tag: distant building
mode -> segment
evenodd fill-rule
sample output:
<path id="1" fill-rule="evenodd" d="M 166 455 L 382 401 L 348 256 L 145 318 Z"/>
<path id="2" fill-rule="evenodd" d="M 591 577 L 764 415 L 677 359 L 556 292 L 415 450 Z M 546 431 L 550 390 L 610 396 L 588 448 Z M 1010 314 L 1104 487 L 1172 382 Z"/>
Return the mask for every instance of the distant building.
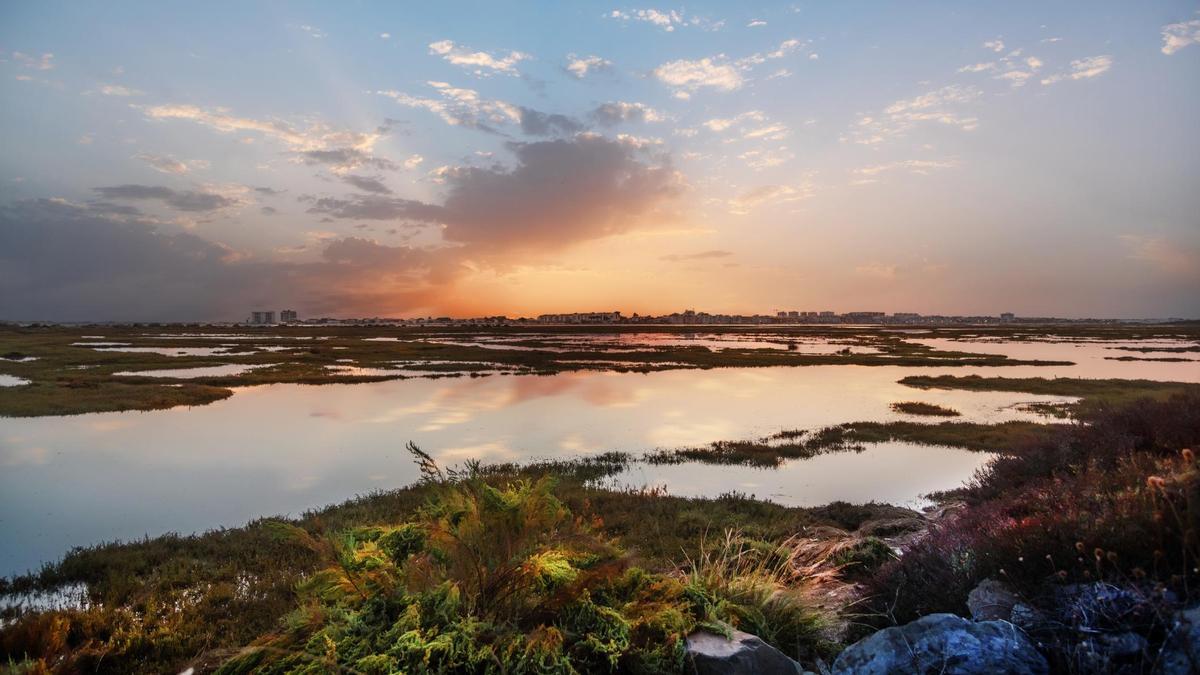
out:
<path id="1" fill-rule="evenodd" d="M 543 314 L 538 316 L 537 321 L 541 323 L 564 324 L 597 324 L 616 323 L 623 320 L 620 311 L 608 312 L 567 313 L 563 314 Z"/>
<path id="2" fill-rule="evenodd" d="M 264 325 L 276 323 L 276 315 L 275 311 L 267 310 L 265 311 L 255 311 L 251 312 L 250 323 L 257 325 Z"/>
<path id="3" fill-rule="evenodd" d="M 1010 312 L 1000 313 L 1000 319 L 1002 323 L 1012 322 L 1015 318 L 1015 314 Z"/>
<path id="4" fill-rule="evenodd" d="M 280 310 L 280 323 L 294 323 L 298 321 L 298 315 L 296 311 L 288 309 Z"/>

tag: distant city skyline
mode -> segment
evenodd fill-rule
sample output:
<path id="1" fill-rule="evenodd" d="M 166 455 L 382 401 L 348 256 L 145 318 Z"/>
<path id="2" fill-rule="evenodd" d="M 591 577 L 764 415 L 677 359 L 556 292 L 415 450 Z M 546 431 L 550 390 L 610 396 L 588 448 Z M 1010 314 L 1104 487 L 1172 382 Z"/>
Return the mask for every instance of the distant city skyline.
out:
<path id="1" fill-rule="evenodd" d="M 0 321 L 242 321 L 256 308 L 315 316 L 533 316 L 615 306 L 630 314 L 666 314 L 689 305 L 725 315 L 858 308 L 940 315 L 997 315 L 1140 319 L 1200 316 L 1200 3 L 1157 0 L 1144 2 L 890 3 L 470 3 L 434 4 L 281 2 L 180 4 L 6 3 L 0 14 Z"/>

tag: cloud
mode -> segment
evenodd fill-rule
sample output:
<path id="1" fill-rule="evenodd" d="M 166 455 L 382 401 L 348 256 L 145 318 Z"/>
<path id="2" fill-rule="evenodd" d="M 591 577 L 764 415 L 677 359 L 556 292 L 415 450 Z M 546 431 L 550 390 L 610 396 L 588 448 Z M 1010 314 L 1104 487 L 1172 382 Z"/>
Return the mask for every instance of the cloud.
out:
<path id="1" fill-rule="evenodd" d="M 787 185 L 771 184 L 757 187 L 743 192 L 733 199 L 729 200 L 727 204 L 731 213 L 739 215 L 744 215 L 761 205 L 767 204 L 793 202 L 805 199 L 812 195 L 812 186 L 804 185 L 797 187 Z"/>
<path id="2" fill-rule="evenodd" d="M 12 57 L 17 63 L 23 67 L 35 70 L 44 71 L 53 70 L 55 67 L 53 53 L 44 53 L 39 57 L 26 54 L 18 51 L 13 51 Z"/>
<path id="3" fill-rule="evenodd" d="M 299 29 L 314 38 L 319 39 L 326 37 L 326 33 L 318 28 L 310 25 L 300 25 Z"/>
<path id="4" fill-rule="evenodd" d="M 565 68 L 567 72 L 577 79 L 582 79 L 592 73 L 606 72 L 612 69 L 612 62 L 597 56 L 593 55 L 582 57 L 572 53 L 567 56 L 568 62 Z"/>
<path id="5" fill-rule="evenodd" d="M 726 131 L 735 125 L 747 120 L 758 122 L 764 122 L 766 118 L 765 114 L 760 111 L 753 110 L 741 113 L 731 118 L 714 118 L 706 121 L 701 125 L 709 130 L 718 133 Z"/>
<path id="6" fill-rule="evenodd" d="M 404 168 L 410 170 L 417 168 L 425 159 L 421 154 L 413 154 L 403 162 Z"/>
<path id="7" fill-rule="evenodd" d="M 108 199 L 125 200 L 157 200 L 177 210 L 187 212 L 209 212 L 236 205 L 240 203 L 237 199 L 212 192 L 179 191 L 163 186 L 153 186 L 133 184 L 94 188 L 95 192 Z"/>
<path id="8" fill-rule="evenodd" d="M 440 289 L 456 280 L 456 262 L 424 249 L 386 246 L 363 238 L 327 239 L 318 259 L 307 263 L 286 263 L 263 260 L 186 232 L 172 233 L 151 222 L 133 217 L 117 217 L 96 204 L 82 205 L 43 198 L 0 207 L 0 283 L 8 292 L 0 295 L 0 316 L 13 319 L 76 321 L 100 320 L 157 321 L 240 320 L 255 306 L 293 306 L 307 314 L 397 313 L 431 306 Z"/>
<path id="9" fill-rule="evenodd" d="M 677 27 L 685 27 L 689 26 L 711 31 L 718 30 L 724 26 L 724 21 L 713 21 L 699 16 L 687 16 L 684 12 L 673 10 L 643 9 L 637 9 L 628 11 L 612 10 L 606 17 L 627 22 L 631 21 L 647 23 L 655 26 L 667 32 L 674 32 Z"/>
<path id="10" fill-rule="evenodd" d="M 630 231 L 647 215 L 681 192 L 681 179 L 667 161 L 646 162 L 632 145 L 585 133 L 575 138 L 506 145 L 516 158 L 515 167 L 451 167 L 442 172 L 447 190 L 442 206 L 395 198 L 361 196 L 348 199 L 326 198 L 314 200 L 309 212 L 341 218 L 421 221 L 440 224 L 445 241 L 467 246 L 486 257 L 505 251 L 558 248 L 578 242 Z"/>
<path id="11" fill-rule="evenodd" d="M 520 107 L 520 125 L 523 132 L 528 135 L 535 136 L 570 135 L 581 131 L 585 128 L 580 122 L 564 115 L 545 113 L 525 107 Z"/>
<path id="12" fill-rule="evenodd" d="M 724 250 L 710 250 L 701 252 L 686 254 L 670 254 L 659 257 L 662 260 L 672 262 L 678 262 L 709 259 L 724 258 L 732 256 L 732 252 Z"/>
<path id="13" fill-rule="evenodd" d="M 139 107 L 151 119 L 178 119 L 191 121 L 223 133 L 253 132 L 283 143 L 293 150 L 299 152 L 345 148 L 365 154 L 369 153 L 376 142 L 386 135 L 386 127 L 367 133 L 333 128 L 320 122 L 314 122 L 302 127 L 279 119 L 269 119 L 261 120 L 230 115 L 227 108 L 205 109 L 191 105 L 168 105 Z"/>
<path id="14" fill-rule="evenodd" d="M 1169 24 L 1162 27 L 1163 45 L 1161 49 L 1162 54 L 1170 55 L 1190 45 L 1200 43 L 1200 18 L 1188 21 Z"/>
<path id="15" fill-rule="evenodd" d="M 935 170 L 958 167 L 958 160 L 925 160 L 911 159 L 868 166 L 853 170 L 856 175 L 871 176 L 900 169 L 905 169 L 914 174 L 925 175 Z"/>
<path id="16" fill-rule="evenodd" d="M 958 69 L 957 72 L 962 73 L 977 73 L 992 70 L 996 68 L 996 62 L 981 62 L 975 64 L 964 66 Z"/>
<path id="17" fill-rule="evenodd" d="M 738 68 L 732 64 L 723 56 L 712 58 L 704 58 L 692 61 L 682 59 L 665 63 L 655 69 L 654 74 L 660 81 L 684 93 L 693 92 L 702 88 L 709 88 L 726 92 L 735 90 L 743 86 L 743 78 Z"/>
<path id="18" fill-rule="evenodd" d="M 769 25 L 766 21 L 760 20 L 753 20 L 747 23 L 747 27 L 753 28 L 754 27 L 761 27 Z"/>
<path id="19" fill-rule="evenodd" d="M 178 175 L 185 174 L 194 169 L 207 169 L 210 163 L 205 160 L 195 160 L 181 161 L 169 156 L 163 156 L 146 153 L 138 153 L 132 158 L 145 162 L 159 172 Z"/>
<path id="20" fill-rule="evenodd" d="M 481 51 L 473 51 L 450 40 L 443 40 L 429 44 L 429 54 L 438 55 L 451 64 L 466 68 L 478 76 L 486 76 L 496 73 L 501 73 L 511 75 L 518 75 L 516 64 L 531 57 L 527 54 L 517 51 L 510 51 L 506 56 L 497 56 Z"/>
<path id="21" fill-rule="evenodd" d="M 878 116 L 861 115 L 852 131 L 843 139 L 862 144 L 871 145 L 880 143 L 892 137 L 903 135 L 919 125 L 928 122 L 933 122 L 967 131 L 975 130 L 979 124 L 977 118 L 958 113 L 952 108 L 972 102 L 983 94 L 978 88 L 950 85 L 912 98 L 897 101 L 888 106 Z"/>
<path id="22" fill-rule="evenodd" d="M 1056 74 L 1041 80 L 1042 85 L 1049 85 L 1066 79 L 1075 80 L 1090 79 L 1101 75 L 1109 70 L 1113 64 L 1112 56 L 1102 55 L 1073 60 L 1069 72 Z"/>
<path id="23" fill-rule="evenodd" d="M 1005 49 L 1005 43 L 999 39 L 988 41 L 983 43 L 983 47 L 997 53 L 1002 53 Z"/>
<path id="24" fill-rule="evenodd" d="M 638 123 L 643 122 L 657 122 L 662 121 L 666 118 L 662 113 L 644 104 L 633 102 L 616 101 L 603 103 L 598 106 L 589 113 L 589 117 L 598 124 L 605 127 L 612 127 L 624 122 Z"/>
<path id="25" fill-rule="evenodd" d="M 771 60 L 782 58 L 795 51 L 805 44 L 796 39 L 789 39 L 784 41 L 774 50 L 764 53 L 758 52 L 731 62 L 724 54 L 695 60 L 681 59 L 664 63 L 656 68 L 653 72 L 656 78 L 665 84 L 675 89 L 675 98 L 686 99 L 693 93 L 703 88 L 709 88 L 724 92 L 734 91 L 742 87 L 745 82 L 743 73 L 756 66 Z"/>
<path id="26" fill-rule="evenodd" d="M 145 92 L 120 85 L 104 84 L 99 89 L 100 93 L 107 96 L 129 97 L 142 95 Z"/>
<path id="27" fill-rule="evenodd" d="M 391 194 L 392 190 L 382 183 L 378 177 L 361 176 L 348 174 L 340 177 L 345 182 L 360 190 L 376 194 Z"/>
<path id="28" fill-rule="evenodd" d="M 298 153 L 297 157 L 301 163 L 311 165 L 328 165 L 335 174 L 340 174 L 363 167 L 368 167 L 383 170 L 394 170 L 399 167 L 393 162 L 385 158 L 373 156 L 364 151 L 352 148 L 337 148 L 326 150 L 309 150 Z"/>
<path id="29" fill-rule="evenodd" d="M 476 90 L 456 87 L 444 82 L 430 81 L 425 83 L 435 90 L 441 98 L 418 97 L 394 90 L 382 90 L 375 93 L 392 99 L 397 103 L 407 107 L 424 109 L 442 118 L 447 124 L 495 132 L 495 126 L 510 124 L 521 124 L 521 113 L 518 107 L 503 101 L 483 99 Z"/>

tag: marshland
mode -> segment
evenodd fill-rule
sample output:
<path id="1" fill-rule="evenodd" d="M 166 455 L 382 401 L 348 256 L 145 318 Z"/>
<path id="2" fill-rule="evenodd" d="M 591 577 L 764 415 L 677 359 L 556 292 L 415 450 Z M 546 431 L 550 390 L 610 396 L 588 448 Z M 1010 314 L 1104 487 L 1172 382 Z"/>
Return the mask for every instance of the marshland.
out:
<path id="1" fill-rule="evenodd" d="M 0 371 L 20 383 L 0 388 L 5 616 L 0 643 L 14 668 L 129 671 L 337 668 L 374 672 L 413 668 L 488 670 L 487 663 L 558 663 L 562 668 L 668 672 L 682 665 L 682 638 L 703 625 L 738 626 L 814 669 L 870 630 L 936 611 L 960 611 L 975 583 L 1000 574 L 1034 604 L 1052 605 L 1053 586 L 1112 578 L 1147 591 L 1161 617 L 1189 601 L 1195 583 L 1196 459 L 1186 449 L 1200 441 L 1200 362 L 1187 356 L 1200 340 L 1194 324 L 932 328 L 901 333 L 884 327 L 550 327 L 497 329 L 192 326 L 7 327 L 0 331 Z M 1049 631 L 1049 658 L 1070 660 L 1073 636 Z M 946 546 L 971 553 L 971 565 L 941 569 Z M 462 556 L 475 556 L 486 579 L 466 577 Z M 1181 361 L 1126 361 L 1130 355 L 1184 355 Z M 1148 645 L 1163 641 L 1165 623 L 1148 622 Z M 505 606 L 483 605 L 504 587 Z M 505 532 L 502 546 L 480 533 Z"/>

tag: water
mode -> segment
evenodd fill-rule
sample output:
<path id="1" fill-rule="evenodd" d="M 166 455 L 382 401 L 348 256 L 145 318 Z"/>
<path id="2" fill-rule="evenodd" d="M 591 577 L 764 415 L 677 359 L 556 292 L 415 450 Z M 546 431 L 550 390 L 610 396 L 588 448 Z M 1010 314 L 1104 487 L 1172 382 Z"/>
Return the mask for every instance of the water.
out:
<path id="1" fill-rule="evenodd" d="M 408 379 L 365 384 L 275 385 L 241 388 L 231 397 L 209 405 L 159 411 L 0 420 L 0 574 L 20 572 L 57 558 L 74 545 L 240 525 L 255 517 L 298 513 L 374 490 L 401 487 L 416 479 L 416 470 L 403 445 L 411 439 L 445 465 L 476 458 L 488 462 L 575 457 L 617 449 L 634 453 L 727 440 L 757 438 L 786 429 L 812 429 L 849 421 L 930 420 L 891 412 L 890 403 L 915 399 L 957 409 L 963 421 L 995 422 L 1036 418 L 1018 407 L 1022 402 L 1062 402 L 1069 399 L 1008 392 L 921 391 L 897 384 L 906 375 L 948 374 L 1017 377 L 1128 377 L 1200 382 L 1200 363 L 1110 362 L 1111 345 L 951 342 L 938 347 L 1002 352 L 1024 358 L 1073 359 L 1077 366 L 915 368 L 847 365 L 666 371 L 649 373 L 571 372 L 550 376 L 496 374 L 481 378 Z M 634 465 L 615 480 L 624 485 L 665 485 L 671 494 L 712 496 L 735 491 L 794 505 L 814 505 L 836 500 L 919 504 L 921 494 L 958 486 L 986 461 L 988 455 L 941 447 L 892 443 L 786 463 L 778 470 L 690 464 L 671 466 Z"/>

